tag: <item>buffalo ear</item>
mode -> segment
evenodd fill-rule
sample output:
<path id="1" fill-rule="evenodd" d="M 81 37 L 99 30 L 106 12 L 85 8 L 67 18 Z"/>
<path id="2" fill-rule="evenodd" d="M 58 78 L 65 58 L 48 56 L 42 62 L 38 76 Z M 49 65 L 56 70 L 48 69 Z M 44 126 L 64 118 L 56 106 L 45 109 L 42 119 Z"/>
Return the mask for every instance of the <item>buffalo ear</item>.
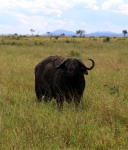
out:
<path id="1" fill-rule="evenodd" d="M 55 69 L 63 68 L 65 64 L 65 62 L 57 58 L 53 61 L 53 65 Z"/>
<path id="2" fill-rule="evenodd" d="M 88 71 L 86 69 L 84 72 L 85 75 L 88 75 Z"/>
<path id="3" fill-rule="evenodd" d="M 88 72 L 85 68 L 81 68 L 81 72 L 86 75 L 88 75 Z"/>

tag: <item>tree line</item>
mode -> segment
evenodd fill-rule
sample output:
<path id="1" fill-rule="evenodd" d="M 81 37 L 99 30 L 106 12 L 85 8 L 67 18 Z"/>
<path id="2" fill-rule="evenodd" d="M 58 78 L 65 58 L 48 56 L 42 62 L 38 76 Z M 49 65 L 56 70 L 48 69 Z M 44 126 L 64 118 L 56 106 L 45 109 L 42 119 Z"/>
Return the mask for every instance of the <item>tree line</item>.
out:
<path id="1" fill-rule="evenodd" d="M 86 34 L 85 30 L 78 30 L 77 29 L 76 34 L 80 36 L 80 37 L 85 36 L 85 32 Z M 122 30 L 122 34 L 124 35 L 124 38 L 128 32 L 127 30 Z M 31 29 L 30 30 L 33 36 L 33 33 L 37 30 Z M 65 33 L 61 33 L 63 34 L 60 34 L 60 36 L 65 36 Z M 52 34 L 48 31 L 47 34 L 49 36 Z"/>

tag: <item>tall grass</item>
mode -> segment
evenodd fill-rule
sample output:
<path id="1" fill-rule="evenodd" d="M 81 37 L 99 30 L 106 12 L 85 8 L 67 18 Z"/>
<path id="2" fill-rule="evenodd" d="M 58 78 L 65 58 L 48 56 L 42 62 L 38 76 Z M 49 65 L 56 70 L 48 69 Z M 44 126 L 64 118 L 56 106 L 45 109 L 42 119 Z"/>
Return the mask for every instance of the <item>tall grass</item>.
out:
<path id="1" fill-rule="evenodd" d="M 92 150 L 128 150 L 128 80 L 128 38 L 111 38 L 109 42 L 103 42 L 103 38 L 80 38 L 62 37 L 57 39 L 48 37 L 11 37 L 0 37 L 0 113 L 0 150 L 8 150 L 15 149 L 26 150 L 61 149 L 79 150 L 83 149 Z M 42 103 L 37 103 L 34 90 L 34 68 L 37 63 L 49 55 L 62 55 L 65 57 L 80 57 L 86 65 L 90 65 L 88 59 L 91 58 L 95 60 L 96 65 L 94 69 L 90 71 L 88 76 L 85 76 L 86 82 L 86 88 L 84 93 L 84 97 L 78 109 L 75 109 L 74 103 L 68 105 L 65 101 L 63 111 L 58 113 L 56 103 L 54 99 L 46 106 L 42 100 Z"/>

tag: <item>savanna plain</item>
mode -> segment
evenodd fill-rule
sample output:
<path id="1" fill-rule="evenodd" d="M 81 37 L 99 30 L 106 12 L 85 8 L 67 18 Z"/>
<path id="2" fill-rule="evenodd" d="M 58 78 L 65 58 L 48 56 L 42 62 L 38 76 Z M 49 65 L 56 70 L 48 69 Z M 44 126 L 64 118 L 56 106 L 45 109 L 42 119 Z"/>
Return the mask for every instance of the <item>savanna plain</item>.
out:
<path id="1" fill-rule="evenodd" d="M 128 38 L 120 37 L 113 37 L 106 41 L 103 39 L 106 37 L 52 37 L 30 36 L 18 36 L 1 36 L 0 39 L 0 150 L 62 150 L 60 149 L 69 150 L 128 150 Z M 76 108 L 73 102 L 69 105 L 65 101 L 63 111 L 58 111 L 54 98 L 50 103 L 46 104 L 44 103 L 43 98 L 41 103 L 37 103 L 34 88 L 34 68 L 41 60 L 50 55 L 60 55 L 66 57 L 79 57 L 88 67 L 92 63 L 87 59 L 92 58 L 95 62 L 95 66 L 93 70 L 89 71 L 89 75 L 85 75 L 86 85 L 83 98 L 78 108 Z"/>

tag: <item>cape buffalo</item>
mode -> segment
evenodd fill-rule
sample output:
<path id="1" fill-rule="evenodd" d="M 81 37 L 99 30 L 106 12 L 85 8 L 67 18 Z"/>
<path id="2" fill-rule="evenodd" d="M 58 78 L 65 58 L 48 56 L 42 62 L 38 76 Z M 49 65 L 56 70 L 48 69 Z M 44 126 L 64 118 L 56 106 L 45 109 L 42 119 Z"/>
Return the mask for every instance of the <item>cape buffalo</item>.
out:
<path id="1" fill-rule="evenodd" d="M 74 58 L 68 57 L 70 58 L 65 58 L 61 56 L 49 56 L 40 62 L 35 68 L 35 89 L 37 100 L 40 102 L 42 98 L 42 96 L 44 96 L 44 100 L 45 102 L 49 101 L 53 98 L 57 100 L 56 101 L 58 106 L 58 108 L 62 108 L 64 100 L 66 100 L 69 104 L 72 100 L 72 98 L 75 102 L 76 106 L 80 103 L 81 98 L 82 98 L 85 86 L 85 82 L 84 75 L 88 75 L 88 70 L 94 69 L 93 68 L 95 64 L 93 60 L 92 59 L 88 59 L 92 62 L 92 65 L 90 67 L 86 67 L 83 62 L 79 59 L 78 58 Z"/>

